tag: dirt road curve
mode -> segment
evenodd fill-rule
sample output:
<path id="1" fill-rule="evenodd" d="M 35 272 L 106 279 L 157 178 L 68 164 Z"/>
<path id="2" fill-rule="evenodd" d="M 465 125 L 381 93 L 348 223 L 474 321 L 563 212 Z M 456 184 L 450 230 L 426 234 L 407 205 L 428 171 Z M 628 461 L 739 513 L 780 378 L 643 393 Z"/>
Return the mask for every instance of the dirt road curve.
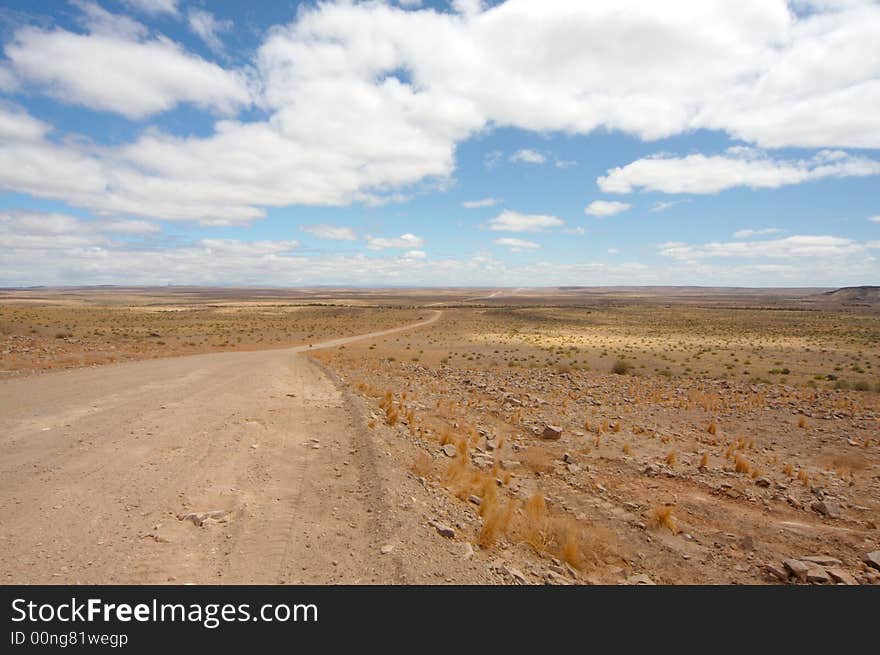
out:
<path id="1" fill-rule="evenodd" d="M 405 582 L 399 558 L 380 555 L 379 546 L 388 536 L 388 497 L 381 487 L 376 448 L 352 404 L 322 368 L 298 354 L 309 346 L 282 350 L 224 353 L 145 361 L 69 371 L 0 382 L 0 567 L 5 583 L 162 583 Z M 427 320 L 395 329 L 316 344 L 312 348 L 328 347 L 418 327 L 438 320 L 440 311 Z M 181 520 L 189 512 L 199 516 Z"/>

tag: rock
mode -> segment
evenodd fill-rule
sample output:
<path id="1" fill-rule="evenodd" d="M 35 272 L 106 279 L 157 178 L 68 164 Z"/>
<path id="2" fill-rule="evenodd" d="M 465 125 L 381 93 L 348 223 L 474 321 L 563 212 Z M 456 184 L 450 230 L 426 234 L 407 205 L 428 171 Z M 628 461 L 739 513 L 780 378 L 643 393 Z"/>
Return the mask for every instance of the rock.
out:
<path id="1" fill-rule="evenodd" d="M 648 575 L 644 574 L 637 574 L 633 575 L 626 579 L 625 583 L 628 585 L 649 585 L 653 586 L 655 584 Z"/>
<path id="2" fill-rule="evenodd" d="M 441 452 L 448 457 L 455 457 L 457 453 L 457 447 L 453 444 L 449 443 L 441 446 Z"/>
<path id="3" fill-rule="evenodd" d="M 440 535 L 446 538 L 454 538 L 455 534 L 454 529 L 445 524 L 439 523 L 433 523 L 435 528 Z"/>
<path id="4" fill-rule="evenodd" d="M 859 584 L 857 580 L 849 572 L 837 567 L 833 567 L 825 569 L 829 575 L 835 582 L 854 586 Z"/>
<path id="5" fill-rule="evenodd" d="M 551 585 L 571 585 L 572 581 L 560 574 L 551 570 L 544 573 L 544 580 L 546 584 Z"/>
<path id="6" fill-rule="evenodd" d="M 203 512 L 202 513 L 194 512 L 185 514 L 178 517 L 180 521 L 190 521 L 195 525 L 200 527 L 214 523 L 226 522 L 228 516 L 228 512 L 224 510 L 213 510 L 215 511 Z"/>
<path id="7" fill-rule="evenodd" d="M 835 503 L 827 499 L 823 500 L 819 500 L 811 502 L 811 509 L 816 512 L 822 515 L 830 518 L 837 519 L 841 517 L 841 512 L 839 506 Z"/>
<path id="8" fill-rule="evenodd" d="M 569 464 L 574 463 L 574 459 L 571 454 L 567 453 L 564 453 L 562 459 L 565 463 Z"/>
<path id="9" fill-rule="evenodd" d="M 765 564 L 762 568 L 768 578 L 772 580 L 786 581 L 789 576 L 785 569 L 776 566 L 772 564 Z"/>
<path id="10" fill-rule="evenodd" d="M 815 555 L 802 557 L 799 560 L 806 562 L 815 564 L 823 567 L 838 566 L 842 564 L 841 560 L 833 557 L 822 555 Z"/>
<path id="11" fill-rule="evenodd" d="M 867 553 L 863 556 L 863 562 L 869 566 L 875 569 L 880 570 L 880 550 Z"/>
<path id="12" fill-rule="evenodd" d="M 392 544 L 385 544 L 387 545 L 383 545 L 380 549 L 381 554 L 386 555 L 384 554 L 389 554 L 394 550 L 395 546 Z"/>
<path id="13" fill-rule="evenodd" d="M 814 584 L 827 584 L 831 582 L 831 578 L 822 567 L 811 567 L 807 572 L 807 581 Z"/>
<path id="14" fill-rule="evenodd" d="M 512 578 L 516 584 L 527 584 L 527 580 L 522 572 L 515 568 L 506 565 L 502 567 L 502 572 L 506 575 Z"/>
<path id="15" fill-rule="evenodd" d="M 787 570 L 801 581 L 806 581 L 809 568 L 805 563 L 795 559 L 785 559 L 782 563 Z"/>
<path id="16" fill-rule="evenodd" d="M 557 440 L 561 438 L 563 432 L 562 428 L 554 425 L 546 424 L 540 436 L 544 439 L 551 440 Z"/>
<path id="17" fill-rule="evenodd" d="M 521 464 L 518 460 L 502 459 L 500 463 L 502 469 L 509 470 L 517 467 Z"/>
<path id="18" fill-rule="evenodd" d="M 470 560 L 474 554 L 474 550 L 472 545 L 468 542 L 464 542 L 462 549 L 462 560 Z"/>
<path id="19" fill-rule="evenodd" d="M 797 509 L 802 509 L 803 505 L 798 499 L 791 495 L 786 496 L 786 501 L 793 507 Z"/>
<path id="20" fill-rule="evenodd" d="M 480 506 L 482 502 L 482 500 L 479 496 L 471 494 L 468 498 L 468 501 L 475 505 Z"/>
<path id="21" fill-rule="evenodd" d="M 759 477 L 755 482 L 756 485 L 763 488 L 767 488 L 771 486 L 771 482 L 768 478 L 764 477 Z"/>

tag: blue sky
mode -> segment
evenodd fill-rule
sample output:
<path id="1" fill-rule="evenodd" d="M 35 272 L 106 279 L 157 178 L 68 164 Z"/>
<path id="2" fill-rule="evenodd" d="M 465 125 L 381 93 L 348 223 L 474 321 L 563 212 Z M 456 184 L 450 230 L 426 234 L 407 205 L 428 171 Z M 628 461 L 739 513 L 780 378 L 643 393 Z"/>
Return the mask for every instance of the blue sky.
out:
<path id="1" fill-rule="evenodd" d="M 880 4 L 868 1 L 635 2 L 589 3 L 557 0 L 252 3 L 173 0 L 78 0 L 70 2 L 3 1 L 0 10 L 0 284 L 445 285 L 511 286 L 655 284 L 753 286 L 837 286 L 880 282 Z"/>

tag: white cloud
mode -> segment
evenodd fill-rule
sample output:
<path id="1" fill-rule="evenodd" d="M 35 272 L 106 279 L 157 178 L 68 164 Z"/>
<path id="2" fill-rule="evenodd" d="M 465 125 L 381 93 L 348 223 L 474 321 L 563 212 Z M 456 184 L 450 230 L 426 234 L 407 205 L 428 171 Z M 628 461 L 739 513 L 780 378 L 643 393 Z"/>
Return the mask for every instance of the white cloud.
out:
<path id="1" fill-rule="evenodd" d="M 156 234 L 161 231 L 158 225 L 145 221 L 120 219 L 108 220 L 86 220 L 65 214 L 15 210 L 0 210 L 0 240 L 5 248 L 15 248 L 19 250 L 50 249 L 81 247 L 108 246 L 113 243 L 114 235 L 137 236 Z"/>
<path id="2" fill-rule="evenodd" d="M 127 16 L 114 14 L 106 10 L 96 3 L 85 0 L 72 0 L 71 4 L 76 6 L 82 14 L 77 18 L 78 23 L 85 27 L 90 32 L 96 34 L 108 34 L 123 38 L 138 39 L 147 35 L 148 31 L 145 25 Z"/>
<path id="3" fill-rule="evenodd" d="M 662 255 L 682 260 L 690 260 L 712 258 L 776 258 L 780 259 L 799 258 L 834 258 L 857 254 L 866 254 L 871 250 L 880 249 L 880 241 L 861 243 L 849 238 L 824 235 L 797 235 L 773 240 L 755 241 L 715 242 L 695 245 L 673 242 L 663 244 L 660 251 Z"/>
<path id="4" fill-rule="evenodd" d="M 305 232 L 322 239 L 342 241 L 353 241 L 357 240 L 357 236 L 355 232 L 351 227 L 322 224 L 316 224 L 312 225 L 303 225 L 299 228 Z"/>
<path id="5" fill-rule="evenodd" d="M 654 212 L 660 212 L 670 208 L 679 204 L 688 203 L 692 201 L 689 199 L 676 199 L 678 200 L 666 201 L 656 201 L 649 211 Z"/>
<path id="6" fill-rule="evenodd" d="M 539 152 L 529 149 L 521 149 L 512 154 L 508 159 L 512 162 L 519 163 L 542 164 L 546 162 L 546 156 Z"/>
<path id="7" fill-rule="evenodd" d="M 207 46 L 213 51 L 219 53 L 223 51 L 224 47 L 221 39 L 220 34 L 231 29 L 233 25 L 232 20 L 218 20 L 210 12 L 203 10 L 194 8 L 190 8 L 187 13 L 187 19 L 190 30 L 202 39 Z"/>
<path id="8" fill-rule="evenodd" d="M 499 231 L 520 232 L 533 231 L 531 232 L 542 231 L 549 228 L 559 227 L 564 225 L 564 221 L 555 216 L 536 214 L 523 214 L 513 211 L 506 210 L 488 222 L 490 230 Z"/>
<path id="9" fill-rule="evenodd" d="M 607 254 L 612 255 L 616 255 L 620 253 L 619 249 L 615 248 L 608 248 L 607 250 Z"/>
<path id="10" fill-rule="evenodd" d="M 576 227 L 562 230 L 562 232 L 568 234 L 576 236 L 582 236 L 586 234 L 585 228 L 581 226 Z"/>
<path id="11" fill-rule="evenodd" d="M 829 241 L 831 255 L 789 257 L 779 261 L 739 263 L 724 260 L 666 258 L 661 263 L 547 262 L 508 264 L 482 252 L 472 257 L 432 259 L 410 252 L 395 256 L 337 255 L 306 256 L 297 250 L 295 241 L 242 241 L 209 239 L 158 248 L 150 240 L 119 240 L 94 228 L 93 222 L 62 215 L 0 212 L 0 286 L 97 284 L 160 285 L 168 284 L 301 286 L 357 283 L 375 285 L 436 285 L 535 286 L 633 284 L 691 285 L 695 279 L 710 286 L 842 286 L 866 283 L 880 278 L 880 259 L 870 254 L 880 248 L 880 240 L 863 244 Z M 524 246 L 507 244 L 507 248 Z"/>
<path id="12" fill-rule="evenodd" d="M 404 258 L 411 259 L 425 259 L 427 256 L 425 252 L 421 250 L 410 250 L 403 254 Z"/>
<path id="13" fill-rule="evenodd" d="M 735 231 L 733 236 L 737 239 L 747 239 L 756 236 L 760 236 L 774 234 L 781 232 L 782 230 L 778 228 L 764 228 L 760 229 L 743 229 Z"/>
<path id="14" fill-rule="evenodd" d="M 163 37 L 144 39 L 129 26 L 113 32 L 113 21 L 102 19 L 90 34 L 80 34 L 60 29 L 49 31 L 29 27 L 19 30 L 4 49 L 12 69 L 18 77 L 43 89 L 61 102 L 80 105 L 94 109 L 119 113 L 131 119 L 139 119 L 168 110 L 180 103 L 189 103 L 227 113 L 251 103 L 251 92 L 243 74 L 228 70 L 185 51 L 181 46 Z"/>
<path id="15" fill-rule="evenodd" d="M 541 5 L 541 21 L 534 21 L 534 2 L 512 0 L 487 8 L 472 2 L 458 14 L 402 10 L 386 3 L 329 2 L 303 6 L 292 24 L 270 29 L 245 74 L 196 57 L 164 37 L 139 35 L 137 26 L 92 18 L 90 34 L 28 28 L 19 31 L 7 45 L 8 66 L 25 90 L 44 89 L 65 101 L 139 118 L 185 103 L 231 113 L 254 99 L 268 118 L 258 121 L 221 120 L 207 137 L 175 137 L 152 128 L 132 143 L 102 148 L 90 146 L 74 135 L 16 139 L 0 145 L 0 183 L 5 189 L 64 201 L 102 213 L 240 225 L 263 215 L 265 206 L 375 204 L 397 197 L 414 185 L 449 180 L 454 173 L 456 145 L 489 127 L 582 134 L 597 130 L 620 130 L 648 140 L 710 127 L 763 146 L 880 148 L 880 52 L 875 46 L 880 7 L 869 2 L 795 13 L 782 2 L 708 0 L 698 3 L 595 3 L 548 0 Z M 679 165 L 688 158 L 647 160 L 649 176 L 626 166 L 605 182 L 615 189 L 663 187 L 703 193 L 732 184 L 753 185 L 791 183 L 824 175 L 862 174 L 875 163 L 861 157 L 829 162 L 757 162 L 741 156 L 705 157 Z M 178 4 L 152 2 L 149 7 L 173 14 Z M 668 180 L 670 170 L 696 176 Z M 437 57 L 438 51 L 459 53 L 455 59 Z"/>
<path id="16" fill-rule="evenodd" d="M 584 210 L 584 214 L 600 217 L 611 216 L 625 211 L 631 208 L 632 204 L 615 201 L 609 201 L 597 200 L 590 203 Z"/>
<path id="17" fill-rule="evenodd" d="M 880 215 L 874 215 L 876 216 L 869 217 L 868 220 L 872 222 L 880 223 Z"/>
<path id="18" fill-rule="evenodd" d="M 607 193 L 630 193 L 638 189 L 668 193 L 714 194 L 733 187 L 773 188 L 831 177 L 866 176 L 880 174 L 880 162 L 866 157 L 851 155 L 841 151 L 821 151 L 809 159 L 795 160 L 777 160 L 746 148 L 731 148 L 723 155 L 694 154 L 683 157 L 660 156 L 637 160 L 625 166 L 610 169 L 606 175 L 596 179 L 600 189 Z"/>
<path id="19" fill-rule="evenodd" d="M 147 14 L 161 14 L 178 15 L 178 0 L 122 0 L 123 3 L 137 10 Z"/>
<path id="20" fill-rule="evenodd" d="M 530 241 L 517 238 L 506 238 L 500 238 L 495 240 L 494 243 L 498 245 L 508 247 L 510 251 L 516 253 L 524 250 L 537 249 L 541 248 L 540 244 Z"/>
<path id="21" fill-rule="evenodd" d="M 489 207 L 497 205 L 500 201 L 499 199 L 490 197 L 478 200 L 470 201 L 464 201 L 462 204 L 463 207 L 469 209 L 474 208 Z"/>
<path id="22" fill-rule="evenodd" d="M 380 250 L 392 248 L 399 249 L 403 249 L 407 248 L 418 249 L 424 245 L 424 239 L 408 232 L 398 237 L 386 238 L 378 238 L 370 236 L 367 237 L 367 248 L 371 250 Z"/>

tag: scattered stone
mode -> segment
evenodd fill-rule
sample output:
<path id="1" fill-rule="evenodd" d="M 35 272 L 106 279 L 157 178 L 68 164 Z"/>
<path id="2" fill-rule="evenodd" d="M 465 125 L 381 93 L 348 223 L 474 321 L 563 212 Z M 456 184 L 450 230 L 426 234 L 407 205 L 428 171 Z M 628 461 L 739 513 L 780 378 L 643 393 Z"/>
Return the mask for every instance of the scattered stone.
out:
<path id="1" fill-rule="evenodd" d="M 546 424 L 541 434 L 541 438 L 549 440 L 556 440 L 560 439 L 563 431 L 561 427 L 556 426 L 548 424 Z"/>
<path id="2" fill-rule="evenodd" d="M 445 524 L 439 523 L 433 523 L 435 528 L 440 535 L 446 538 L 454 538 L 455 534 L 454 529 Z"/>
<path id="3" fill-rule="evenodd" d="M 567 453 L 564 453 L 562 459 L 565 463 L 569 464 L 574 463 L 574 459 L 571 454 Z"/>
<path id="4" fill-rule="evenodd" d="M 874 568 L 880 571 L 880 550 L 876 550 L 865 554 L 863 557 L 863 562 L 869 566 Z"/>
<path id="5" fill-rule="evenodd" d="M 546 584 L 551 585 L 571 585 L 572 581 L 560 574 L 551 570 L 544 573 L 544 580 Z"/>
<path id="6" fill-rule="evenodd" d="M 474 550 L 472 545 L 468 542 L 464 542 L 462 549 L 462 560 L 470 560 L 474 554 Z"/>
<path id="7" fill-rule="evenodd" d="M 644 574 L 637 574 L 633 575 L 626 579 L 626 585 L 648 585 L 653 586 L 655 584 L 648 575 Z"/>
<path id="8" fill-rule="evenodd" d="M 816 584 L 827 584 L 831 582 L 831 579 L 828 573 L 821 567 L 812 567 L 807 572 L 807 581 Z"/>
<path id="9" fill-rule="evenodd" d="M 457 453 L 457 447 L 453 444 L 449 443 L 441 446 L 441 452 L 448 457 L 455 457 Z"/>
<path id="10" fill-rule="evenodd" d="M 509 470 L 518 467 L 520 463 L 518 460 L 502 459 L 500 463 L 502 469 Z"/>
<path id="11" fill-rule="evenodd" d="M 768 478 L 764 477 L 760 477 L 754 482 L 758 487 L 767 488 L 771 486 L 771 482 Z"/>
<path id="12" fill-rule="evenodd" d="M 383 545 L 380 549 L 381 554 L 386 555 L 384 554 L 389 554 L 394 550 L 395 546 L 392 544 L 385 544 L 387 545 Z"/>
<path id="13" fill-rule="evenodd" d="M 202 513 L 195 512 L 186 514 L 178 517 L 180 521 L 190 521 L 197 526 L 202 527 L 211 523 L 219 523 L 226 522 L 228 518 L 228 512 L 225 510 L 216 510 Z"/>
<path id="14" fill-rule="evenodd" d="M 835 582 L 847 585 L 855 586 L 859 584 L 855 577 L 848 572 L 840 568 L 832 567 L 825 570 Z"/>
<path id="15" fill-rule="evenodd" d="M 763 569 L 768 578 L 777 580 L 782 581 L 786 581 L 789 576 L 785 569 L 776 566 L 772 564 L 764 564 Z"/>
<path id="16" fill-rule="evenodd" d="M 809 568 L 805 563 L 795 559 L 785 559 L 782 563 L 787 570 L 801 581 L 806 581 Z"/>
<path id="17" fill-rule="evenodd" d="M 514 583 L 523 585 L 527 584 L 527 580 L 522 572 L 515 568 L 509 566 L 505 564 L 502 568 L 502 572 L 506 575 L 513 579 Z"/>
<path id="18" fill-rule="evenodd" d="M 843 564 L 838 558 L 822 555 L 813 555 L 811 556 L 806 556 L 799 559 L 802 561 L 812 563 L 821 566 L 826 567 L 839 566 Z"/>
<path id="19" fill-rule="evenodd" d="M 841 517 L 841 510 L 837 504 L 827 499 L 823 500 L 819 500 L 811 502 L 811 509 L 819 514 L 830 518 L 837 519 Z"/>

